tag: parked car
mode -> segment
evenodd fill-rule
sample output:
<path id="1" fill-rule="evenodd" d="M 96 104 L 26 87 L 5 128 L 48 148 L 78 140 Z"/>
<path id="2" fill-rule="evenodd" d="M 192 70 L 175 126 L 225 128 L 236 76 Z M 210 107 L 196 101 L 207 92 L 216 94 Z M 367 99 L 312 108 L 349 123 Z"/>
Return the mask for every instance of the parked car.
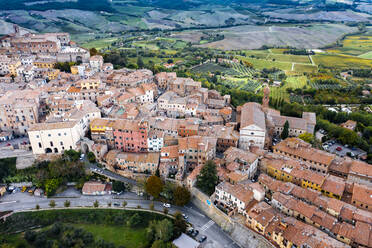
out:
<path id="1" fill-rule="evenodd" d="M 184 219 L 188 219 L 188 216 L 186 214 L 182 214 L 182 215 Z"/>
<path id="2" fill-rule="evenodd" d="M 195 238 L 199 233 L 199 231 L 197 230 L 193 230 L 193 233 L 192 231 L 191 236 Z"/>
<path id="3" fill-rule="evenodd" d="M 186 232 L 188 235 L 192 235 L 193 231 L 194 233 L 194 228 L 190 227 L 188 227 L 186 231 Z"/>
<path id="4" fill-rule="evenodd" d="M 80 159 L 81 160 L 83 160 L 85 156 L 85 154 L 81 154 Z"/>
<path id="5" fill-rule="evenodd" d="M 171 206 L 169 203 L 165 203 L 164 202 L 163 207 L 170 208 Z"/>
<path id="6" fill-rule="evenodd" d="M 338 151 L 342 151 L 342 148 L 340 146 L 335 149 Z"/>
<path id="7" fill-rule="evenodd" d="M 198 242 L 202 243 L 208 238 L 204 235 L 202 235 L 202 236 L 198 238 Z"/>
<path id="8" fill-rule="evenodd" d="M 33 194 L 36 189 L 36 187 L 34 186 L 28 189 L 28 193 Z"/>
<path id="9" fill-rule="evenodd" d="M 116 202 L 115 202 L 112 204 L 116 207 L 120 206 L 120 203 Z"/>

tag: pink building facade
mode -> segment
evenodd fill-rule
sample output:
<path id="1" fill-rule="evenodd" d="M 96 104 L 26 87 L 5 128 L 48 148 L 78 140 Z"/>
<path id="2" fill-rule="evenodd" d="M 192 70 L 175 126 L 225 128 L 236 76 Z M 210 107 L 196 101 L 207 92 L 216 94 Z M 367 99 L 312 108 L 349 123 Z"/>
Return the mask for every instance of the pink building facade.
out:
<path id="1" fill-rule="evenodd" d="M 147 152 L 147 146 L 148 126 L 147 122 L 143 122 L 131 120 L 117 120 L 113 128 L 113 131 L 115 143 L 115 148 L 127 152 Z"/>

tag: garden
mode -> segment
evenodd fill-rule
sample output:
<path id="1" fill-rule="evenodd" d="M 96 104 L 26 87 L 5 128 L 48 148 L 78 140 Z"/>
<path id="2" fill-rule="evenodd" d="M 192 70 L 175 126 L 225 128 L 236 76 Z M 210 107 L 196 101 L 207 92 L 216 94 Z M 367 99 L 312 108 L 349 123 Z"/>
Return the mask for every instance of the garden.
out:
<path id="1" fill-rule="evenodd" d="M 16 213 L 11 216 L 4 222 L 0 224 L 1 235 L 0 242 L 0 247 L 36 247 L 40 248 L 47 247 L 103 247 L 107 248 L 124 247 L 172 247 L 170 242 L 186 230 L 186 223 L 183 219 L 181 213 L 176 213 L 173 219 L 165 215 L 144 211 L 112 209 L 69 209 L 67 210 L 42 210 L 31 212 Z"/>

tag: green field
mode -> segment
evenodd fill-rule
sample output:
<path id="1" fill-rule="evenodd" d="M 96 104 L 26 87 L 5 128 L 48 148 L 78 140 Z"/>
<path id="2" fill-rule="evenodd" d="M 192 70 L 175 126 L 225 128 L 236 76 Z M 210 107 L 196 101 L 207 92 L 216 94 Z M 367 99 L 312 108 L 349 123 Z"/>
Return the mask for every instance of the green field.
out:
<path id="1" fill-rule="evenodd" d="M 5 237 L 4 242 L 10 245 L 9 247 L 18 247 L 21 243 L 26 244 L 23 237 L 26 231 L 32 229 L 35 231 L 46 232 L 54 224 L 58 222 L 65 225 L 70 225 L 77 228 L 81 228 L 92 234 L 95 241 L 104 240 L 112 243 L 117 246 L 130 247 L 149 247 L 146 229 L 151 221 L 156 220 L 162 220 L 169 217 L 160 214 L 143 211 L 115 209 L 69 209 L 59 210 L 55 210 L 43 210 L 32 212 L 15 213 L 4 222 L 0 222 L 0 237 Z M 135 227 L 130 226 L 128 223 L 133 215 L 138 215 L 141 220 Z M 0 238 L 0 248 L 1 244 L 2 239 Z M 21 247 L 31 247 L 26 245 Z"/>
<path id="2" fill-rule="evenodd" d="M 239 56 L 239 59 L 241 59 L 250 63 L 253 64 L 253 65 L 255 69 L 274 68 L 274 67 L 283 70 L 291 70 L 292 66 L 292 63 L 286 62 L 275 61 L 263 59 L 248 58 Z"/>
<path id="3" fill-rule="evenodd" d="M 128 227 L 122 226 L 99 225 L 83 224 L 74 224 L 74 226 L 82 228 L 91 233 L 92 233 L 96 240 L 101 239 L 109 241 L 117 245 L 122 245 L 125 247 L 145 247 L 148 243 L 146 237 L 146 228 L 133 229 Z"/>
<path id="4" fill-rule="evenodd" d="M 295 89 L 300 88 L 302 88 L 307 85 L 307 77 L 305 76 L 301 76 L 297 77 L 288 77 L 285 81 L 284 85 L 283 85 L 280 87 L 271 87 L 271 96 L 273 99 L 282 100 L 289 100 L 289 95 L 286 90 L 289 88 Z"/>
<path id="5" fill-rule="evenodd" d="M 372 51 L 371 51 L 369 52 L 368 52 L 358 56 L 358 57 L 366 59 L 372 59 Z"/>
<path id="6" fill-rule="evenodd" d="M 192 72 L 199 73 L 214 73 L 218 71 L 225 74 L 233 75 L 237 74 L 237 72 L 231 68 L 224 67 L 214 63 L 204 63 L 204 64 L 197 66 L 192 69 Z"/>
<path id="7" fill-rule="evenodd" d="M 137 42 L 132 44 L 134 45 L 134 46 L 143 48 L 151 50 L 159 50 L 159 47 L 155 44 L 147 42 Z"/>
<path id="8" fill-rule="evenodd" d="M 109 242 L 113 243 L 117 246 L 130 247 L 148 247 L 148 242 L 146 236 L 146 228 L 133 229 L 123 226 L 96 225 L 90 224 L 73 224 L 74 227 L 81 228 L 91 233 L 96 241 L 102 239 Z M 6 236 L 7 243 L 13 245 L 9 247 L 30 247 L 24 239 L 24 233 L 19 233 Z M 50 228 L 46 227 L 42 230 Z"/>
<path id="9" fill-rule="evenodd" d="M 269 60 L 276 59 L 274 60 L 285 62 L 302 63 L 311 63 L 311 62 L 308 56 L 293 55 L 281 54 L 271 54 L 266 58 Z"/>
<path id="10" fill-rule="evenodd" d="M 323 67 L 332 68 L 372 68 L 372 60 L 365 59 L 357 57 L 344 55 L 343 55 L 318 54 L 320 55 L 316 55 L 312 56 L 313 59 L 315 64 L 325 66 Z"/>
<path id="11" fill-rule="evenodd" d="M 294 71 L 303 73 L 306 72 L 310 73 L 315 72 L 318 70 L 317 66 L 314 66 L 310 64 L 309 65 L 301 64 L 295 64 L 294 67 Z"/>
<path id="12" fill-rule="evenodd" d="M 82 43 L 82 47 L 89 49 L 92 48 L 96 48 L 97 50 L 108 47 L 109 46 L 114 42 L 117 41 L 118 38 L 107 38 L 105 39 L 100 39 L 87 42 L 83 44 Z"/>

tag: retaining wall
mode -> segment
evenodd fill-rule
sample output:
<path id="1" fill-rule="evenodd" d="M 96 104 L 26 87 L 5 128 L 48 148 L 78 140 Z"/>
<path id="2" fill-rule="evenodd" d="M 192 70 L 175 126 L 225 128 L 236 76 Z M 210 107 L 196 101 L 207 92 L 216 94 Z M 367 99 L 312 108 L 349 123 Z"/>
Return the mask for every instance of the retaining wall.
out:
<path id="1" fill-rule="evenodd" d="M 271 248 L 275 247 L 263 237 L 241 224 L 237 222 L 229 217 L 223 212 L 216 207 L 214 205 L 210 198 L 206 195 L 197 189 L 193 187 L 191 190 L 193 196 L 191 201 L 195 205 L 200 209 L 226 232 L 230 235 L 230 236 L 240 247 L 249 248 Z"/>

